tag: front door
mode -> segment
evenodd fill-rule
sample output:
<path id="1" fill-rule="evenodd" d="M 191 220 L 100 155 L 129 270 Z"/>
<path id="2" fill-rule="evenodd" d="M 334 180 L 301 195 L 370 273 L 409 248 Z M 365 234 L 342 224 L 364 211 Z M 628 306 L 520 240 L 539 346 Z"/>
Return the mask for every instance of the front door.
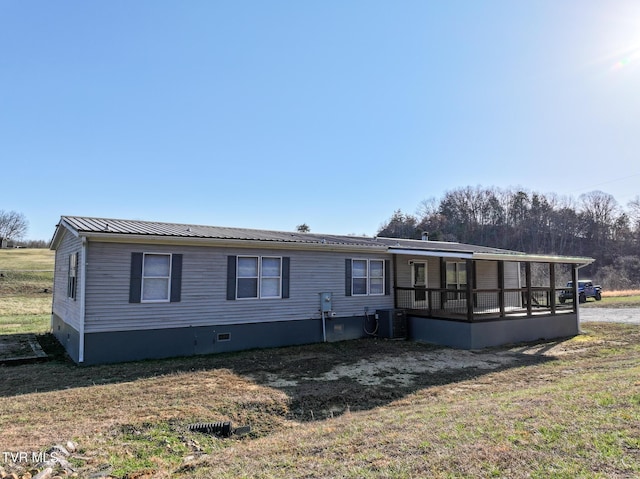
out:
<path id="1" fill-rule="evenodd" d="M 427 286 L 427 262 L 413 262 L 411 270 L 412 272 L 412 285 L 414 289 L 413 307 L 417 309 L 427 307 L 427 294 L 425 289 Z"/>

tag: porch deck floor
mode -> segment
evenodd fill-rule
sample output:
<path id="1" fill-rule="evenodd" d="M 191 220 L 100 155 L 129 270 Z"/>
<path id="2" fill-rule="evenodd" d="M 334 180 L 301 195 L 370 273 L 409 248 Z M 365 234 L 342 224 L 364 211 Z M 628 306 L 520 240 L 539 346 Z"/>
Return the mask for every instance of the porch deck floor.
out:
<path id="1" fill-rule="evenodd" d="M 511 319 L 517 319 L 536 316 L 551 316 L 552 314 L 549 308 L 534 308 L 529 316 L 527 310 L 519 307 L 513 307 L 511 308 L 505 308 L 505 315 L 501 316 L 499 308 L 478 308 L 474 309 L 474 318 L 472 322 L 478 322 L 490 320 L 502 320 L 507 321 Z M 448 310 L 434 309 L 430 312 L 424 309 L 406 309 L 407 315 L 419 317 L 460 321 L 468 321 L 466 312 L 460 312 Z M 557 308 L 554 315 L 573 313 L 573 308 Z"/>

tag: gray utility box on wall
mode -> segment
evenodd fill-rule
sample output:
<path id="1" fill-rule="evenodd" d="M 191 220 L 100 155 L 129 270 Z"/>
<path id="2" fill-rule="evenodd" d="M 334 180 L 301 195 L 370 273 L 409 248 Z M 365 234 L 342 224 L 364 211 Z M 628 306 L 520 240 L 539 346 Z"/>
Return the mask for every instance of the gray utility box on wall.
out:
<path id="1" fill-rule="evenodd" d="M 404 339 L 408 338 L 407 319 L 406 314 L 404 310 L 396 309 L 392 309 L 388 310 L 376 310 L 376 314 L 378 319 L 378 328 L 377 335 L 382 338 L 395 339 Z"/>

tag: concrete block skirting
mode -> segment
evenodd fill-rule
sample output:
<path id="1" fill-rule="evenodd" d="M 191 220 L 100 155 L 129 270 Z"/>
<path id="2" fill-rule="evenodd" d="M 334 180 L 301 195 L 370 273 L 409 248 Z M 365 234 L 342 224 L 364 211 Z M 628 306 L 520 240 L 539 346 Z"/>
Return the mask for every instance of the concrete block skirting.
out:
<path id="1" fill-rule="evenodd" d="M 471 323 L 420 317 L 408 317 L 409 325 L 410 339 L 423 342 L 463 349 L 479 349 L 493 346 L 546 339 L 569 337 L 580 333 L 576 313 L 566 313 L 559 315 L 540 316 Z"/>
<path id="2" fill-rule="evenodd" d="M 84 358 L 83 365 L 88 365 L 238 351 L 259 348 L 269 348 L 323 342 L 322 321 L 318 319 L 303 320 L 147 330 L 138 330 L 92 333 L 85 333 Z M 419 341 L 462 349 L 478 349 L 506 344 L 574 336 L 579 333 L 576 314 L 553 315 L 472 323 L 421 317 L 408 317 L 409 340 Z M 354 317 L 332 318 L 326 320 L 326 338 L 330 342 L 368 337 L 364 331 L 365 317 Z M 61 320 L 56 314 L 52 317 L 53 333 L 65 348 L 72 360 L 78 363 L 80 335 L 76 330 Z"/>
<path id="3" fill-rule="evenodd" d="M 52 332 L 65 349 L 73 361 L 77 363 L 79 359 L 79 354 L 80 334 L 76 329 L 63 321 L 60 317 L 53 313 L 52 318 Z"/>
<path id="4" fill-rule="evenodd" d="M 322 322 L 319 318 L 304 320 L 178 328 L 90 333 L 85 334 L 84 358 L 83 365 L 103 364 L 148 359 L 155 359 L 246 350 L 256 348 L 268 348 L 323 342 Z M 366 336 L 363 330 L 363 317 L 349 317 L 326 319 L 326 332 L 327 342 L 356 339 Z M 56 335 L 74 361 L 78 362 L 78 333 L 74 335 L 61 327 L 60 333 Z"/>

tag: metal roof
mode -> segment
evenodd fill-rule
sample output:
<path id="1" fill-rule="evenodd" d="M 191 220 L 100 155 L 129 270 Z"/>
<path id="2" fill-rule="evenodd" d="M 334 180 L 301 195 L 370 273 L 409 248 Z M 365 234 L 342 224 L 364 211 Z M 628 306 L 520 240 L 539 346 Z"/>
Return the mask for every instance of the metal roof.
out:
<path id="1" fill-rule="evenodd" d="M 282 245 L 316 247 L 329 246 L 385 252 L 404 255 L 453 257 L 494 260 L 557 262 L 587 264 L 594 262 L 592 258 L 545 255 L 534 255 L 521 252 L 489 247 L 452 242 L 359 236 L 274 231 L 242 228 L 211 226 L 133 220 L 98 218 L 74 216 L 62 216 L 51 244 L 52 249 L 56 248 L 62 227 L 67 228 L 79 236 L 116 241 L 136 240 L 137 241 L 170 239 L 174 242 L 189 242 L 193 241 L 217 243 L 223 242 L 246 243 L 267 242 Z"/>
<path id="2" fill-rule="evenodd" d="M 387 246 L 370 237 L 290 232 L 238 228 L 144 221 L 70 216 L 62 216 L 60 223 L 69 226 L 80 235 L 85 236 L 101 235 L 112 236 L 122 235 L 158 237 L 185 238 L 196 238 L 218 240 L 238 240 L 286 243 L 319 244 L 345 245 L 364 246 L 378 248 L 385 248 Z"/>
<path id="3" fill-rule="evenodd" d="M 481 253 L 504 254 L 525 254 L 520 252 L 496 248 L 452 242 L 425 240 L 399 239 L 394 238 L 378 238 L 378 241 L 385 243 L 388 247 L 409 252 L 413 250 L 423 250 L 457 253 Z"/>

